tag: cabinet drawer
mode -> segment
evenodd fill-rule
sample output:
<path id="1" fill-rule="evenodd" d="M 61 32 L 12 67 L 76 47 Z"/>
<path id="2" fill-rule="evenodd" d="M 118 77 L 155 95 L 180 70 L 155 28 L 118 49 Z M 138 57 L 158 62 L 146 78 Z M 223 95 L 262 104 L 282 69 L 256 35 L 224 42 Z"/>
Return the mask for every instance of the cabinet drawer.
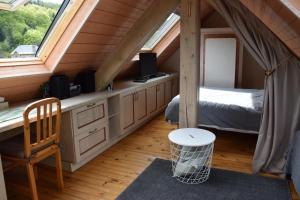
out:
<path id="1" fill-rule="evenodd" d="M 107 124 L 104 124 L 100 127 L 95 127 L 87 132 L 79 135 L 75 137 L 76 147 L 77 145 L 76 152 L 77 161 L 79 161 L 93 154 L 94 153 L 107 145 L 109 141 L 108 138 L 108 128 Z"/>
<path id="2" fill-rule="evenodd" d="M 73 125 L 75 130 L 83 128 L 96 121 L 105 121 L 107 118 L 106 113 L 107 115 L 107 105 L 106 101 L 100 101 L 102 102 L 92 103 L 91 103 L 85 106 L 79 108 L 72 111 L 73 117 Z"/>

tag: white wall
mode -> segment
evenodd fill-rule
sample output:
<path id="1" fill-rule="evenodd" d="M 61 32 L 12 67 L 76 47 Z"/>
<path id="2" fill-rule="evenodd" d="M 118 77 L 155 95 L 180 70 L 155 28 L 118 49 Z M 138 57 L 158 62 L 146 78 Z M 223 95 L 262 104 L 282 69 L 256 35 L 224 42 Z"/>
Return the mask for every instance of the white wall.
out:
<path id="1" fill-rule="evenodd" d="M 235 86 L 236 57 L 237 41 L 235 38 L 209 38 L 205 40 L 205 47 L 204 58 L 205 62 L 204 79 L 204 86 L 213 87 L 219 87 L 234 88 Z"/>

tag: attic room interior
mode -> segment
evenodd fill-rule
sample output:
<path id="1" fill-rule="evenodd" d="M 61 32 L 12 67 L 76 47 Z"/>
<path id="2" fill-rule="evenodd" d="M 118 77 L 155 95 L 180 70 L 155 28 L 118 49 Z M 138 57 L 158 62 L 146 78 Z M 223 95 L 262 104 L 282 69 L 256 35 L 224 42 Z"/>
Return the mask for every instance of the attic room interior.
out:
<path id="1" fill-rule="evenodd" d="M 300 200 L 300 0 L 43 0 L 0 0 L 0 200 L 81 200 L 85 199 L 98 200 L 182 200 Z"/>

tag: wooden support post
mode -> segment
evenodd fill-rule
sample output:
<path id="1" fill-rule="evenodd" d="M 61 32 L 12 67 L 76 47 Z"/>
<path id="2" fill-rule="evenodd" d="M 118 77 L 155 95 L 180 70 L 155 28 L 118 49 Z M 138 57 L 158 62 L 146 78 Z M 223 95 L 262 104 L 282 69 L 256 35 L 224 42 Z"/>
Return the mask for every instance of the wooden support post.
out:
<path id="1" fill-rule="evenodd" d="M 180 101 L 179 124 L 179 128 L 192 127 L 197 127 L 197 115 L 198 111 L 199 99 L 199 88 L 200 66 L 200 0 L 181 0 L 181 24 L 180 47 Z"/>
<path id="2" fill-rule="evenodd" d="M 154 0 L 154 1 L 147 11 L 144 14 L 136 23 L 133 27 L 125 37 L 120 44 L 116 49 L 113 54 L 106 59 L 97 71 L 95 75 L 96 81 L 96 86 L 97 90 L 101 90 L 105 88 L 117 75 L 121 71 L 123 66 L 131 60 L 140 50 L 147 41 L 155 32 L 170 14 L 175 10 L 178 5 L 180 0 Z"/>

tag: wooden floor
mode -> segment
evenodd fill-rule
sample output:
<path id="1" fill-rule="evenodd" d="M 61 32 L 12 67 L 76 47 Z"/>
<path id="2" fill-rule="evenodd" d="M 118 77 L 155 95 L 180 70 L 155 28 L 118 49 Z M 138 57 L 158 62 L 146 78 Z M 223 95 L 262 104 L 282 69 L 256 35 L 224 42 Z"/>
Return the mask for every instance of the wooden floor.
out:
<path id="1" fill-rule="evenodd" d="M 106 151 L 102 154 L 74 173 L 64 173 L 65 188 L 63 192 L 56 191 L 55 176 L 54 170 L 43 166 L 39 168 L 38 192 L 41 200 L 111 200 L 116 198 L 156 157 L 167 159 L 169 158 L 169 145 L 167 137 L 168 133 L 177 127 L 164 122 L 162 114 L 150 122 Z M 252 135 L 223 133 L 217 133 L 213 162 L 213 167 L 248 173 L 251 173 L 251 163 L 257 137 Z M 17 169 L 5 174 L 9 199 L 16 199 L 20 200 L 29 199 L 29 191 L 27 187 L 27 183 L 25 170 Z M 296 195 L 291 185 L 292 190 L 293 200 L 299 200 Z"/>

